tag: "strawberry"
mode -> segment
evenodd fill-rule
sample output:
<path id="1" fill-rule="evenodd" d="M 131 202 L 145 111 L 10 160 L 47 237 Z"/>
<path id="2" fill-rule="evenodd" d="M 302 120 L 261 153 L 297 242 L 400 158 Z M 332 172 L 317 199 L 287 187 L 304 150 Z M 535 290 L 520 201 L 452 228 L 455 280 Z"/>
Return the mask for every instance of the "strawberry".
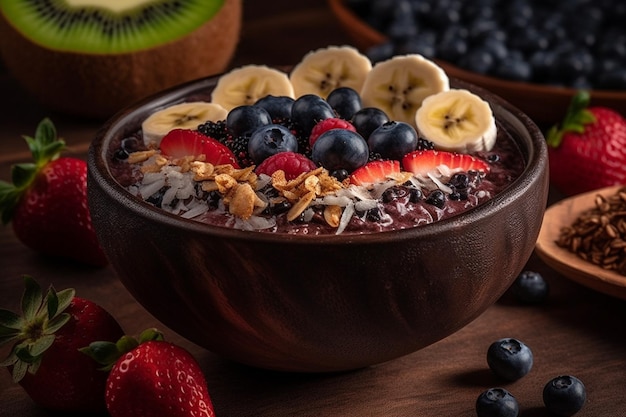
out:
<path id="1" fill-rule="evenodd" d="M 22 300 L 22 316 L 9 311 L 0 309 L 0 344 L 14 343 L 10 354 L 1 364 L 12 372 L 13 380 L 21 385 L 34 402 L 47 409 L 68 412 L 101 412 L 105 410 L 104 396 L 107 373 L 98 369 L 98 365 L 79 350 L 92 342 L 102 340 L 118 340 L 123 334 L 121 327 L 109 313 L 94 302 L 75 296 L 75 292 L 72 288 L 57 292 L 51 286 L 45 295 L 37 282 L 29 276 L 24 276 L 25 290 Z"/>
<path id="2" fill-rule="evenodd" d="M 272 175 L 276 170 L 283 170 L 285 173 L 285 179 L 290 180 L 295 178 L 302 173 L 311 171 L 316 168 L 315 163 L 305 156 L 295 152 L 280 152 L 267 158 L 256 167 L 255 172 L 258 174 Z"/>
<path id="3" fill-rule="evenodd" d="M 339 118 L 328 118 L 321 121 L 314 125 L 309 136 L 309 145 L 312 146 L 320 135 L 325 132 L 332 129 L 344 129 L 356 132 L 356 128 L 349 122 L 343 119 Z"/>
<path id="4" fill-rule="evenodd" d="M 214 410 L 203 373 L 194 357 L 187 351 L 181 347 L 163 340 L 163 334 L 154 329 L 149 329 L 142 333 L 138 341 L 128 336 L 122 337 L 117 343 L 105 342 L 95 342 L 90 345 L 86 352 L 110 370 L 106 386 L 105 398 L 107 410 L 112 417 L 161 416 L 166 415 L 170 417 L 196 417 L 201 416 L 214 417 Z"/>
<path id="5" fill-rule="evenodd" d="M 589 107 L 590 96 L 587 92 L 581 91 L 574 96 L 562 124 L 553 126 L 547 133 L 546 140 L 548 145 L 550 177 L 552 184 L 566 195 L 572 195 L 614 185 L 626 184 L 626 120 L 618 113 L 606 107 Z"/>
<path id="6" fill-rule="evenodd" d="M 350 183 L 356 185 L 362 185 L 379 182 L 383 182 L 393 175 L 400 174 L 400 163 L 396 160 L 376 160 L 368 162 L 368 163 L 352 172 L 350 176 Z"/>
<path id="7" fill-rule="evenodd" d="M 487 163 L 471 155 L 437 150 L 417 150 L 405 155 L 402 160 L 402 167 L 407 171 L 411 172 L 415 175 L 425 175 L 443 164 L 450 169 L 459 169 L 462 171 L 478 171 L 489 172 L 490 168 Z"/>
<path id="8" fill-rule="evenodd" d="M 32 153 L 34 162 L 17 164 L 12 167 L 12 183 L 0 181 L 0 209 L 3 225 L 11 222 L 16 236 L 23 244 L 40 253 L 72 259 L 84 263 L 100 267 L 107 264 L 107 260 L 99 245 L 91 220 L 87 202 L 87 168 L 85 160 L 59 156 L 65 148 L 65 142 L 57 137 L 56 130 L 50 119 L 44 119 L 38 126 L 34 137 L 24 136 Z"/>
<path id="9" fill-rule="evenodd" d="M 237 168 L 240 168 L 234 154 L 228 147 L 217 140 L 204 135 L 196 130 L 186 129 L 173 129 L 163 137 L 160 144 L 160 148 L 162 153 L 173 158 L 181 158 L 187 156 L 194 156 L 205 155 L 205 161 L 215 165 L 230 164 Z"/>

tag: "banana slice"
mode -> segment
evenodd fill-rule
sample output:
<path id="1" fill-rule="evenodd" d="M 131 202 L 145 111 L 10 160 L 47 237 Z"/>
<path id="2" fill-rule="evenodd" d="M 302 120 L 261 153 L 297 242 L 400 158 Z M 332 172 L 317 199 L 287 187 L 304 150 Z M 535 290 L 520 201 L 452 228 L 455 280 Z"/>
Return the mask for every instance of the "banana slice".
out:
<path id="1" fill-rule="evenodd" d="M 409 123 L 415 127 L 415 113 L 426 97 L 449 89 L 449 79 L 444 70 L 432 61 L 418 54 L 397 55 L 385 61 L 377 62 L 369 73 L 361 90 L 361 96 L 364 107 L 377 107 L 382 110 L 393 120 Z"/>
<path id="2" fill-rule="evenodd" d="M 490 105 L 472 92 L 462 89 L 450 89 L 450 90 L 430 96 L 423 101 L 422 105 L 415 115 L 415 120 L 419 134 L 434 143 L 436 148 L 449 151 L 468 153 L 491 150 L 496 142 L 497 130 L 494 116 Z"/>
<path id="3" fill-rule="evenodd" d="M 360 53 L 356 48 L 349 46 L 331 46 L 308 52 L 290 73 L 290 79 L 297 97 L 307 94 L 315 94 L 325 99 L 332 90 L 339 87 L 350 87 L 359 92 L 372 65 L 368 57 Z"/>
<path id="4" fill-rule="evenodd" d="M 227 110 L 218 104 L 198 101 L 196 102 L 187 102 L 173 105 L 157 111 L 144 120 L 142 127 L 144 142 L 147 144 L 153 143 L 158 145 L 163 137 L 171 130 L 176 128 L 195 129 L 201 124 L 210 121 L 226 120 Z"/>
<path id="5" fill-rule="evenodd" d="M 211 101 L 220 105 L 228 111 L 241 105 L 252 105 L 259 99 L 268 95 L 295 97 L 293 87 L 288 76 L 285 72 L 262 65 L 246 65 L 234 69 L 220 77 L 212 93 Z"/>

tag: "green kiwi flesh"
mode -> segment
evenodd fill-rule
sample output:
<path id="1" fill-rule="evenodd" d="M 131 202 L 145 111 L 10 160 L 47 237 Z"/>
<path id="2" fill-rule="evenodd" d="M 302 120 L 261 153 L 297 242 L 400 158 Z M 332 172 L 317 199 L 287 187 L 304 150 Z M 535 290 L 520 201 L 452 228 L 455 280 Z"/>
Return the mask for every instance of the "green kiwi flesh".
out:
<path id="1" fill-rule="evenodd" d="M 81 53 L 100 54 L 113 54 L 126 53 L 151 48 L 184 37 L 201 26 L 215 15 L 223 5 L 225 0 L 34 0 L 0 0 L 0 10 L 8 22 L 27 39 L 48 49 Z"/>

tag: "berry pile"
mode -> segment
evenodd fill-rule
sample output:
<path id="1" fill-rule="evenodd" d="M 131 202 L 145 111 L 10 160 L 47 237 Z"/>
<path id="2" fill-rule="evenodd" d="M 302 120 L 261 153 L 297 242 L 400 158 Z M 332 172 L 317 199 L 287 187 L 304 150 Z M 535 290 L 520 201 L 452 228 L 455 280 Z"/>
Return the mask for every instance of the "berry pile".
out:
<path id="1" fill-rule="evenodd" d="M 626 33 L 623 29 L 623 23 L 626 18 L 626 4 L 615 0 L 585 1 L 521 0 L 480 0 L 469 3 L 461 0 L 347 0 L 345 4 L 370 25 L 388 37 L 389 41 L 368 51 L 369 58 L 376 63 L 396 54 L 419 53 L 429 58 L 438 58 L 474 72 L 506 79 L 578 88 L 626 90 Z"/>

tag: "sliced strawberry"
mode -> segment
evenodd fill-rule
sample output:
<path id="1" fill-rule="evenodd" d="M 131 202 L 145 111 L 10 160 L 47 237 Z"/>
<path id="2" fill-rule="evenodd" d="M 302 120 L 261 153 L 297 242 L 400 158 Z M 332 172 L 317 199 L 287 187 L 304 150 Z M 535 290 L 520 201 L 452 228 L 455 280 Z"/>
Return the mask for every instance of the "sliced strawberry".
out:
<path id="1" fill-rule="evenodd" d="M 214 139 L 204 135 L 195 130 L 187 129 L 173 129 L 163 137 L 160 144 L 160 148 L 162 153 L 173 158 L 181 158 L 187 156 L 194 156 L 205 155 L 205 160 L 215 165 L 230 164 L 238 168 L 238 163 L 232 151 L 225 145 Z"/>
<path id="2" fill-rule="evenodd" d="M 489 172 L 490 168 L 486 162 L 468 154 L 454 153 L 445 151 L 431 150 L 420 150 L 406 154 L 402 160 L 402 166 L 404 170 L 411 172 L 416 175 L 425 175 L 440 166 L 444 165 L 451 169 L 459 169 L 463 171 L 478 171 Z"/>
<path id="3" fill-rule="evenodd" d="M 355 170 L 350 176 L 350 183 L 356 185 L 362 185 L 384 181 L 394 174 L 398 174 L 401 172 L 399 160 L 377 160 L 369 162 L 365 165 Z"/>

